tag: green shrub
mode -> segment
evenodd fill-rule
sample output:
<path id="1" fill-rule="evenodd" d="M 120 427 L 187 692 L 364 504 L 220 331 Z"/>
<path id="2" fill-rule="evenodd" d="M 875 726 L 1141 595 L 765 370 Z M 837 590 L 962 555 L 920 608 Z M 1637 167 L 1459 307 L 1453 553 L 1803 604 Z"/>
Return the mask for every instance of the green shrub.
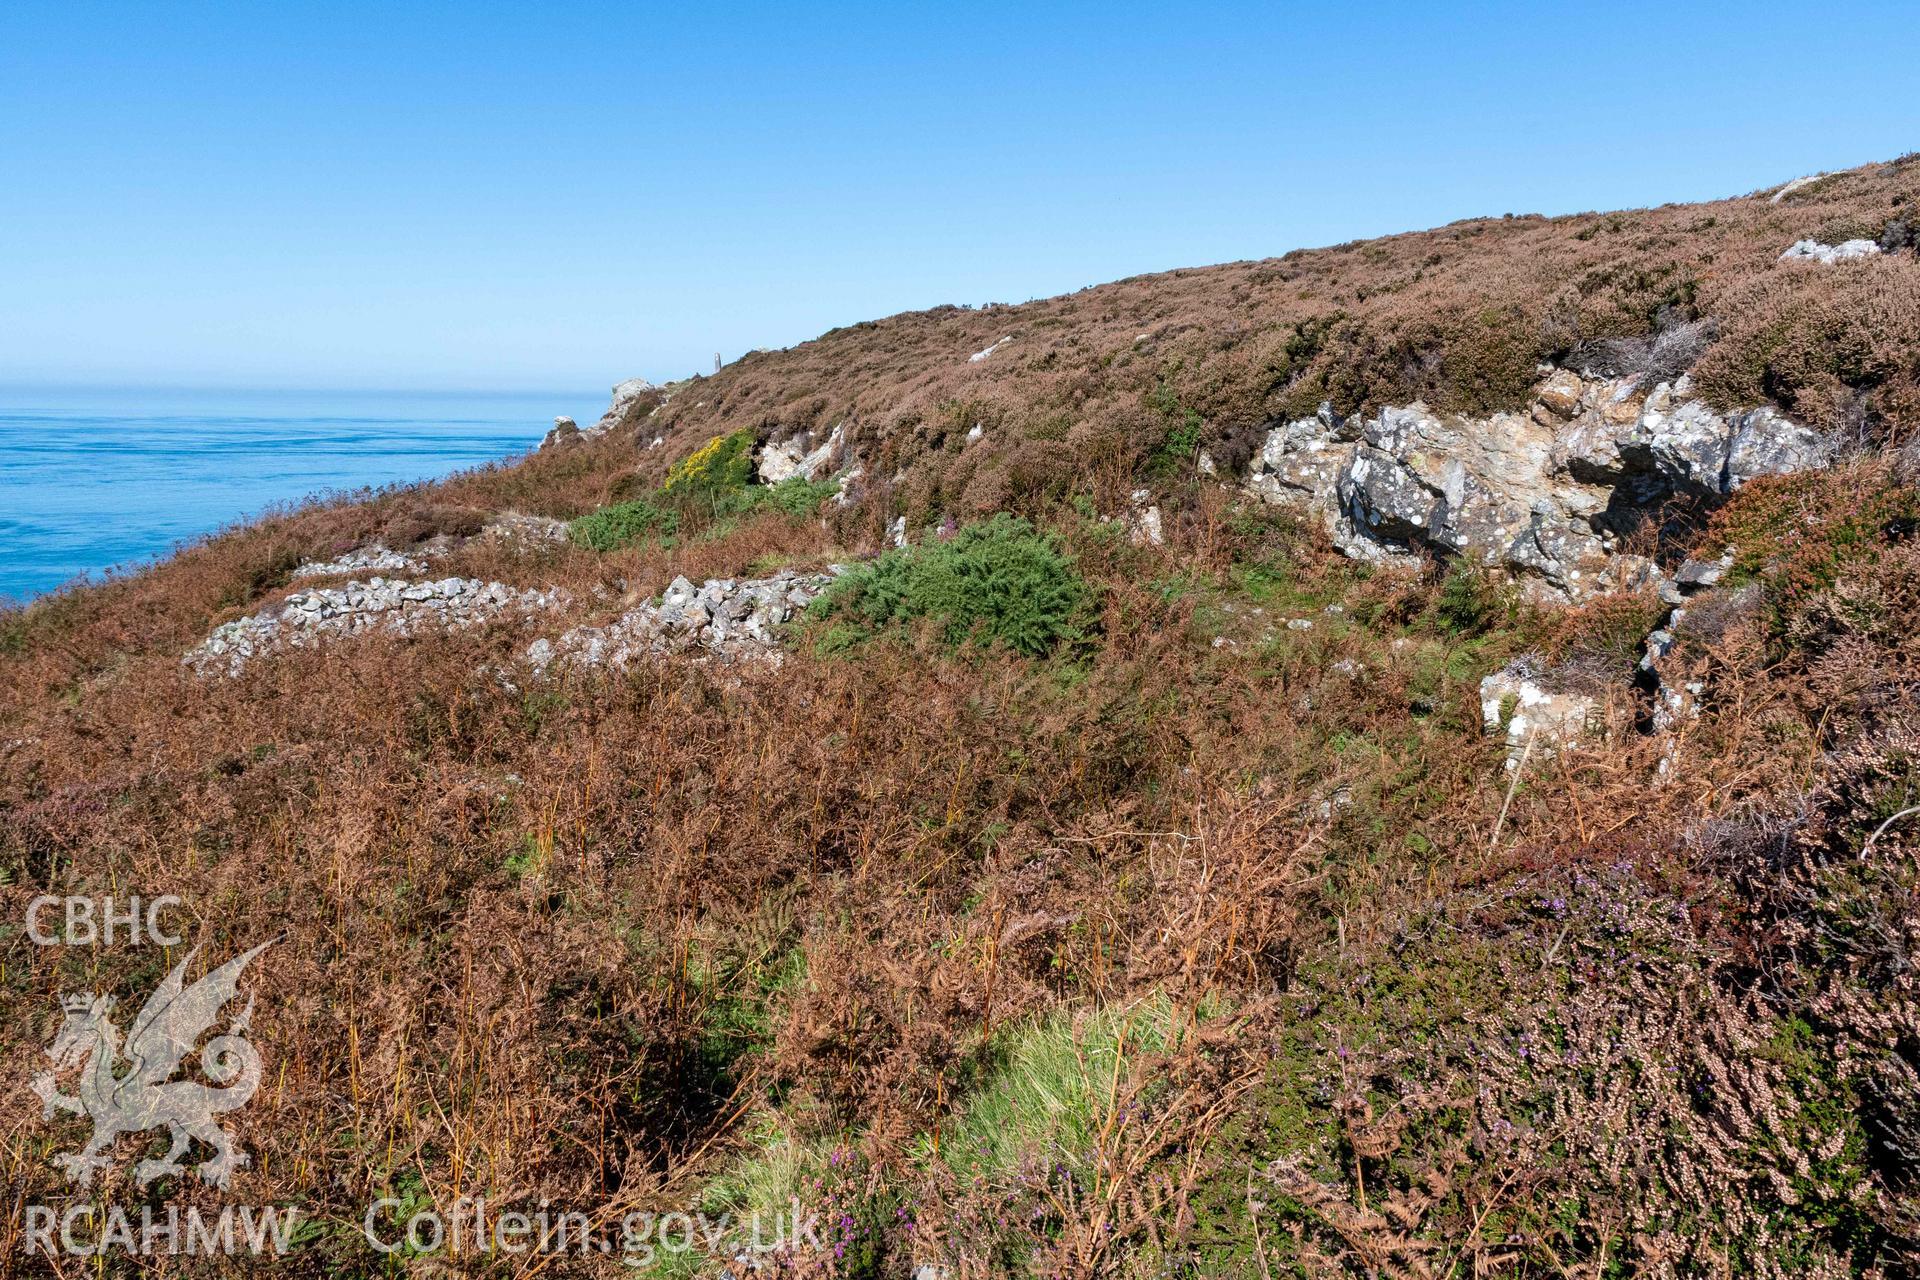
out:
<path id="1" fill-rule="evenodd" d="M 751 485 L 719 496 L 714 509 L 717 515 L 748 515 L 764 510 L 776 510 L 791 518 L 800 519 L 813 515 L 823 502 L 839 491 L 838 481 L 812 482 L 798 475 L 771 486 Z"/>
<path id="2" fill-rule="evenodd" d="M 1434 599 L 1433 614 L 1441 629 L 1456 636 L 1472 636 L 1480 634 L 1502 621 L 1510 612 L 1511 597 L 1495 574 L 1457 558 L 1450 566 Z"/>
<path id="3" fill-rule="evenodd" d="M 664 509 L 645 499 L 637 499 L 603 508 L 572 521 L 568 528 L 568 537 L 577 545 L 590 550 L 604 552 L 619 549 L 647 537 L 672 535 L 678 530 L 679 516 L 676 511 Z"/>
<path id="4" fill-rule="evenodd" d="M 1037 657 L 1084 636 L 1091 593 L 1068 555 L 1051 535 L 1041 533 L 1025 520 L 1001 513 L 986 521 L 964 526 L 949 538 L 898 550 L 844 576 L 815 607 L 819 615 L 856 621 L 871 629 L 922 619 L 940 620 L 944 642 L 955 646 L 971 638 Z"/>
<path id="5" fill-rule="evenodd" d="M 648 537 L 669 537 L 681 532 L 684 520 L 693 519 L 694 531 L 714 536 L 737 523 L 738 519 L 770 509 L 797 519 L 813 514 L 824 500 L 839 490 L 836 481 L 810 482 L 797 476 L 774 486 L 741 485 L 733 488 L 692 488 L 697 482 L 683 476 L 680 489 L 662 488 L 649 497 L 617 503 L 574 520 L 569 527 L 569 537 L 576 545 L 598 552 L 617 550 Z M 732 463 L 724 463 L 721 470 L 732 473 Z"/>

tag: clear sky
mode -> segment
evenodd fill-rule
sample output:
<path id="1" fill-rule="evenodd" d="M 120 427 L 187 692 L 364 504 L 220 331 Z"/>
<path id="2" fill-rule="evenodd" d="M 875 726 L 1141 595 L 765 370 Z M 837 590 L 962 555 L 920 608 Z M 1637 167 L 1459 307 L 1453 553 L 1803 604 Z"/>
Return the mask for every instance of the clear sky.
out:
<path id="1" fill-rule="evenodd" d="M 1563 212 L 1712 197 L 1920 149 L 1920 19 L 1908 3 L 1308 4 L 811 4 L 365 3 L 7 0 L 0 4 L 0 380 L 16 382 L 477 388 L 605 385 L 623 376 L 678 377 L 753 347 L 790 345 L 834 325 L 945 302 L 1022 301 L 1140 272 L 1237 259 L 1500 212 Z"/>

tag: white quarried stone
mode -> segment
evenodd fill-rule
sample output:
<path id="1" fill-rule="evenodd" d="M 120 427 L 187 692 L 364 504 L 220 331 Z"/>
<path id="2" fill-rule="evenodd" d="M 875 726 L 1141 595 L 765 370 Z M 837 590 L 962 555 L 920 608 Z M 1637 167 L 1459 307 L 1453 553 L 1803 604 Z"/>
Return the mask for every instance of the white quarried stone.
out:
<path id="1" fill-rule="evenodd" d="M 969 363 L 978 363 L 987 359 L 1004 346 L 1010 343 L 1014 339 L 1009 335 L 998 340 L 986 348 L 969 356 Z"/>
<path id="2" fill-rule="evenodd" d="M 1592 728 L 1599 708 L 1593 699 L 1582 695 L 1553 691 L 1541 684 L 1525 657 L 1484 678 L 1480 687 L 1484 726 L 1490 734 L 1503 733 L 1508 747 L 1507 769 L 1517 769 L 1523 756 L 1545 757 L 1579 739 Z"/>
<path id="3" fill-rule="evenodd" d="M 1794 243 L 1781 256 L 1781 261 L 1810 261 L 1825 265 L 1877 256 L 1882 252 L 1878 243 L 1867 239 L 1852 239 L 1837 245 L 1829 245 L 1810 239 L 1804 239 Z"/>

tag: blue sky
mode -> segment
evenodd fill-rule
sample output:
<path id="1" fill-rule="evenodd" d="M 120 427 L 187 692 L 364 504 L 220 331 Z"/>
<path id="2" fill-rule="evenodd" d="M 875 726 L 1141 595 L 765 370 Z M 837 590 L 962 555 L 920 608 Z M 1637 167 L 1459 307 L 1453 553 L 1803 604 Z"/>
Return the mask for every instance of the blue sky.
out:
<path id="1" fill-rule="evenodd" d="M 726 4 L 106 4 L 10 0 L 0 7 L 0 381 L 47 383 L 497 388 L 602 386 L 624 376 L 677 377 L 753 347 L 789 345 L 834 325 L 945 302 L 1021 301 L 1145 271 L 1250 257 L 1498 212 L 1563 212 L 1710 197 L 1920 149 L 1920 28 L 1909 5 L 1664 4 Z"/>

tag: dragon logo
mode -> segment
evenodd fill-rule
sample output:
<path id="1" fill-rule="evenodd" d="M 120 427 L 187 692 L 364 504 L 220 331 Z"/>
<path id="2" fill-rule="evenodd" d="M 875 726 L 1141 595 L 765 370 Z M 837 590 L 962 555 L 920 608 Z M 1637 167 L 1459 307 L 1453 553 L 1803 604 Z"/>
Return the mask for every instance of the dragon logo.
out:
<path id="1" fill-rule="evenodd" d="M 245 1037 L 253 1008 L 252 997 L 224 1033 L 210 1040 L 200 1054 L 201 1068 L 212 1086 L 189 1080 L 170 1080 L 201 1035 L 215 1023 L 223 1006 L 236 997 L 241 973 L 270 943 L 265 943 L 231 960 L 187 986 L 183 977 L 198 952 L 197 946 L 169 972 L 135 1018 L 124 1040 L 110 1016 L 112 997 L 87 993 L 63 997 L 65 1020 L 47 1052 L 55 1067 L 32 1082 L 48 1120 L 59 1110 L 88 1116 L 95 1129 L 82 1151 L 55 1156 L 54 1163 L 83 1188 L 89 1185 L 95 1171 L 110 1164 L 104 1153 L 119 1136 L 165 1127 L 171 1131 L 171 1147 L 163 1158 L 143 1160 L 134 1171 L 141 1187 L 164 1175 L 181 1172 L 191 1140 L 198 1139 L 216 1153 L 197 1167 L 201 1180 L 225 1189 L 234 1170 L 247 1166 L 250 1157 L 236 1150 L 233 1136 L 213 1121 L 215 1116 L 242 1107 L 255 1093 L 263 1071 L 259 1054 Z M 81 1067 L 77 1097 L 58 1092 L 55 1073 Z"/>

